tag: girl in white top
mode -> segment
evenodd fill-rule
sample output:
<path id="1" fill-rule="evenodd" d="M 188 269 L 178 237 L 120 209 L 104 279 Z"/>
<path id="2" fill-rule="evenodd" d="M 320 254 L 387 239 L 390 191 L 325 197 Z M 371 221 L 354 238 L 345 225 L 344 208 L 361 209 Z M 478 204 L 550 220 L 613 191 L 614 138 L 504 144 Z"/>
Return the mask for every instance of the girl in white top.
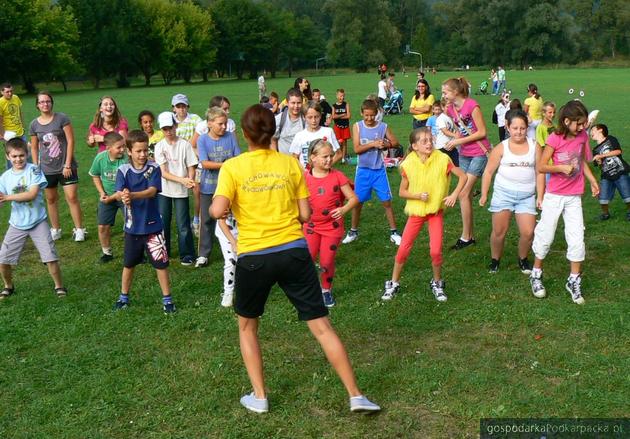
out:
<path id="1" fill-rule="evenodd" d="M 333 165 L 342 158 L 339 144 L 332 128 L 319 126 L 322 114 L 321 106 L 318 102 L 310 101 L 306 107 L 305 115 L 306 125 L 305 129 L 296 134 L 290 146 L 289 152 L 300 161 L 302 167 L 306 169 L 309 159 L 309 154 L 308 152 L 310 143 L 314 140 L 323 139 L 327 141 L 332 145 L 334 154 L 333 161 Z"/>
<path id="2" fill-rule="evenodd" d="M 520 235 L 518 249 L 519 267 L 522 273 L 530 274 L 531 266 L 527 258 L 532 243 L 534 230 L 536 223 L 536 207 L 541 207 L 544 190 L 544 176 L 536 172 L 536 163 L 541 154 L 541 150 L 534 141 L 526 136 L 528 124 L 527 114 L 521 110 L 511 110 L 506 113 L 506 126 L 509 131 L 510 137 L 499 144 L 491 151 L 482 179 L 481 197 L 479 201 L 480 207 L 486 204 L 489 189 L 493 174 L 497 171 L 494 183 L 492 200 L 489 209 L 492 213 L 491 254 L 490 273 L 497 273 L 499 266 L 499 262 L 503 252 L 505 236 L 509 227 L 511 217 L 514 212 Z"/>

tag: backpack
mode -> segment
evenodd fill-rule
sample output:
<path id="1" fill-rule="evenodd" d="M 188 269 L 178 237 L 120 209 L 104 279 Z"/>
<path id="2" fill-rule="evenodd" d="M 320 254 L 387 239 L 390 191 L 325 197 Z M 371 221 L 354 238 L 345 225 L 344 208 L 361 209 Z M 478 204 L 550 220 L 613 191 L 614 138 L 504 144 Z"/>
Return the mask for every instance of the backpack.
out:
<path id="1" fill-rule="evenodd" d="M 279 124 L 278 136 L 280 136 L 282 133 L 283 128 L 286 122 L 288 115 L 288 108 L 286 105 L 281 111 L 281 116 Z M 301 112 L 299 117 L 300 117 L 302 124 L 302 129 L 305 129 L 305 119 L 302 113 Z"/>

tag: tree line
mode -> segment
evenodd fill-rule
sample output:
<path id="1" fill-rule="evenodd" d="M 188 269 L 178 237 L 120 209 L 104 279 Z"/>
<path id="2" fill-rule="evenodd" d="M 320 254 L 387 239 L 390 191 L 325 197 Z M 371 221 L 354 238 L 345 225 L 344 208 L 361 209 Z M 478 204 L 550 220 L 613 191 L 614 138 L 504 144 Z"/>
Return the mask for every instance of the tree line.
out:
<path id="1" fill-rule="evenodd" d="M 176 78 L 189 82 L 197 75 L 206 80 L 213 74 L 255 78 L 263 69 L 272 76 L 281 71 L 315 67 L 316 61 L 328 67 L 348 67 L 362 72 L 384 62 L 395 67 L 419 64 L 418 54 L 405 55 L 405 49 L 420 53 L 424 65 L 451 67 L 468 64 L 473 65 L 522 67 L 533 64 L 571 63 L 630 55 L 630 2 L 625 0 L 532 0 L 517 2 L 510 0 L 223 0 L 101 0 L 94 2 L 79 0 L 6 0 L 0 18 L 0 78 L 22 82 L 27 91 L 35 91 L 35 81 L 67 81 L 74 78 L 89 77 L 97 88 L 101 80 L 114 77 L 119 88 L 128 86 L 130 77 L 143 76 L 147 85 L 158 74 L 167 85 Z"/>

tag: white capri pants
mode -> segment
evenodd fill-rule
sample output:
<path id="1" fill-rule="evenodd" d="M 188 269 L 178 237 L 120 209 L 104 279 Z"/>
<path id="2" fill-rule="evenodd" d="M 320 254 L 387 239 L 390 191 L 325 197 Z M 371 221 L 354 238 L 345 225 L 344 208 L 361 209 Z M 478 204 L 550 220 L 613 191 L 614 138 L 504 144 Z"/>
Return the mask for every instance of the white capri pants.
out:
<path id="1" fill-rule="evenodd" d="M 570 196 L 545 193 L 542 205 L 542 210 L 541 217 L 534 231 L 534 237 L 532 249 L 537 259 L 543 260 L 546 257 L 553 242 L 559 218 L 562 214 L 565 228 L 565 239 L 567 243 L 567 259 L 572 262 L 581 262 L 585 260 L 584 226 L 581 196 L 577 195 Z"/>
<path id="2" fill-rule="evenodd" d="M 219 227 L 219 221 L 217 221 L 215 227 L 215 235 L 217 238 L 220 245 L 224 260 L 223 274 L 224 288 L 224 293 L 230 294 L 234 293 L 235 271 L 236 267 L 237 255 L 232 249 L 230 242 Z M 228 225 L 232 227 L 231 231 L 236 240 L 238 236 L 238 231 L 234 222 L 228 221 Z"/>

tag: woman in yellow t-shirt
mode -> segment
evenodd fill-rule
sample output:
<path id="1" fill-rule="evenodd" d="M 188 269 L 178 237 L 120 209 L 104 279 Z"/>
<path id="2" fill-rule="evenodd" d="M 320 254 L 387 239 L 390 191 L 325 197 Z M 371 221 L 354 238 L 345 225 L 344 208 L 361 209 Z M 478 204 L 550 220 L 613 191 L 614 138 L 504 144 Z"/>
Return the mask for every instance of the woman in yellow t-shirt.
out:
<path id="1" fill-rule="evenodd" d="M 528 85 L 528 97 L 524 101 L 524 105 L 523 109 L 528 115 L 528 122 L 527 137 L 535 140 L 537 126 L 541 123 L 543 116 L 542 112 L 543 106 L 543 99 L 539 93 L 536 85 L 532 83 Z"/>
<path id="2" fill-rule="evenodd" d="M 414 129 L 426 126 L 427 120 L 432 114 L 432 106 L 435 102 L 435 98 L 431 93 L 429 83 L 424 79 L 419 79 L 417 83 L 415 93 L 410 105 L 409 111 L 413 116 L 413 129 Z"/>
<path id="3" fill-rule="evenodd" d="M 230 208 L 239 227 L 235 280 L 235 294 L 234 309 L 238 318 L 241 353 L 254 391 L 241 397 L 240 403 L 247 409 L 259 413 L 267 412 L 269 408 L 264 380 L 262 355 L 257 334 L 259 322 L 272 286 L 278 283 L 297 310 L 299 319 L 305 321 L 340 378 L 348 393 L 351 411 L 379 411 L 380 407 L 370 401 L 360 392 L 345 348 L 328 319 L 328 311 L 324 303 L 317 272 L 310 256 L 301 225 L 310 219 L 310 210 L 304 174 L 299 163 L 295 158 L 270 149 L 271 140 L 276 131 L 274 115 L 262 105 L 254 105 L 243 112 L 240 125 L 249 150 L 223 163 L 210 211 L 215 218 L 222 218 Z"/>

